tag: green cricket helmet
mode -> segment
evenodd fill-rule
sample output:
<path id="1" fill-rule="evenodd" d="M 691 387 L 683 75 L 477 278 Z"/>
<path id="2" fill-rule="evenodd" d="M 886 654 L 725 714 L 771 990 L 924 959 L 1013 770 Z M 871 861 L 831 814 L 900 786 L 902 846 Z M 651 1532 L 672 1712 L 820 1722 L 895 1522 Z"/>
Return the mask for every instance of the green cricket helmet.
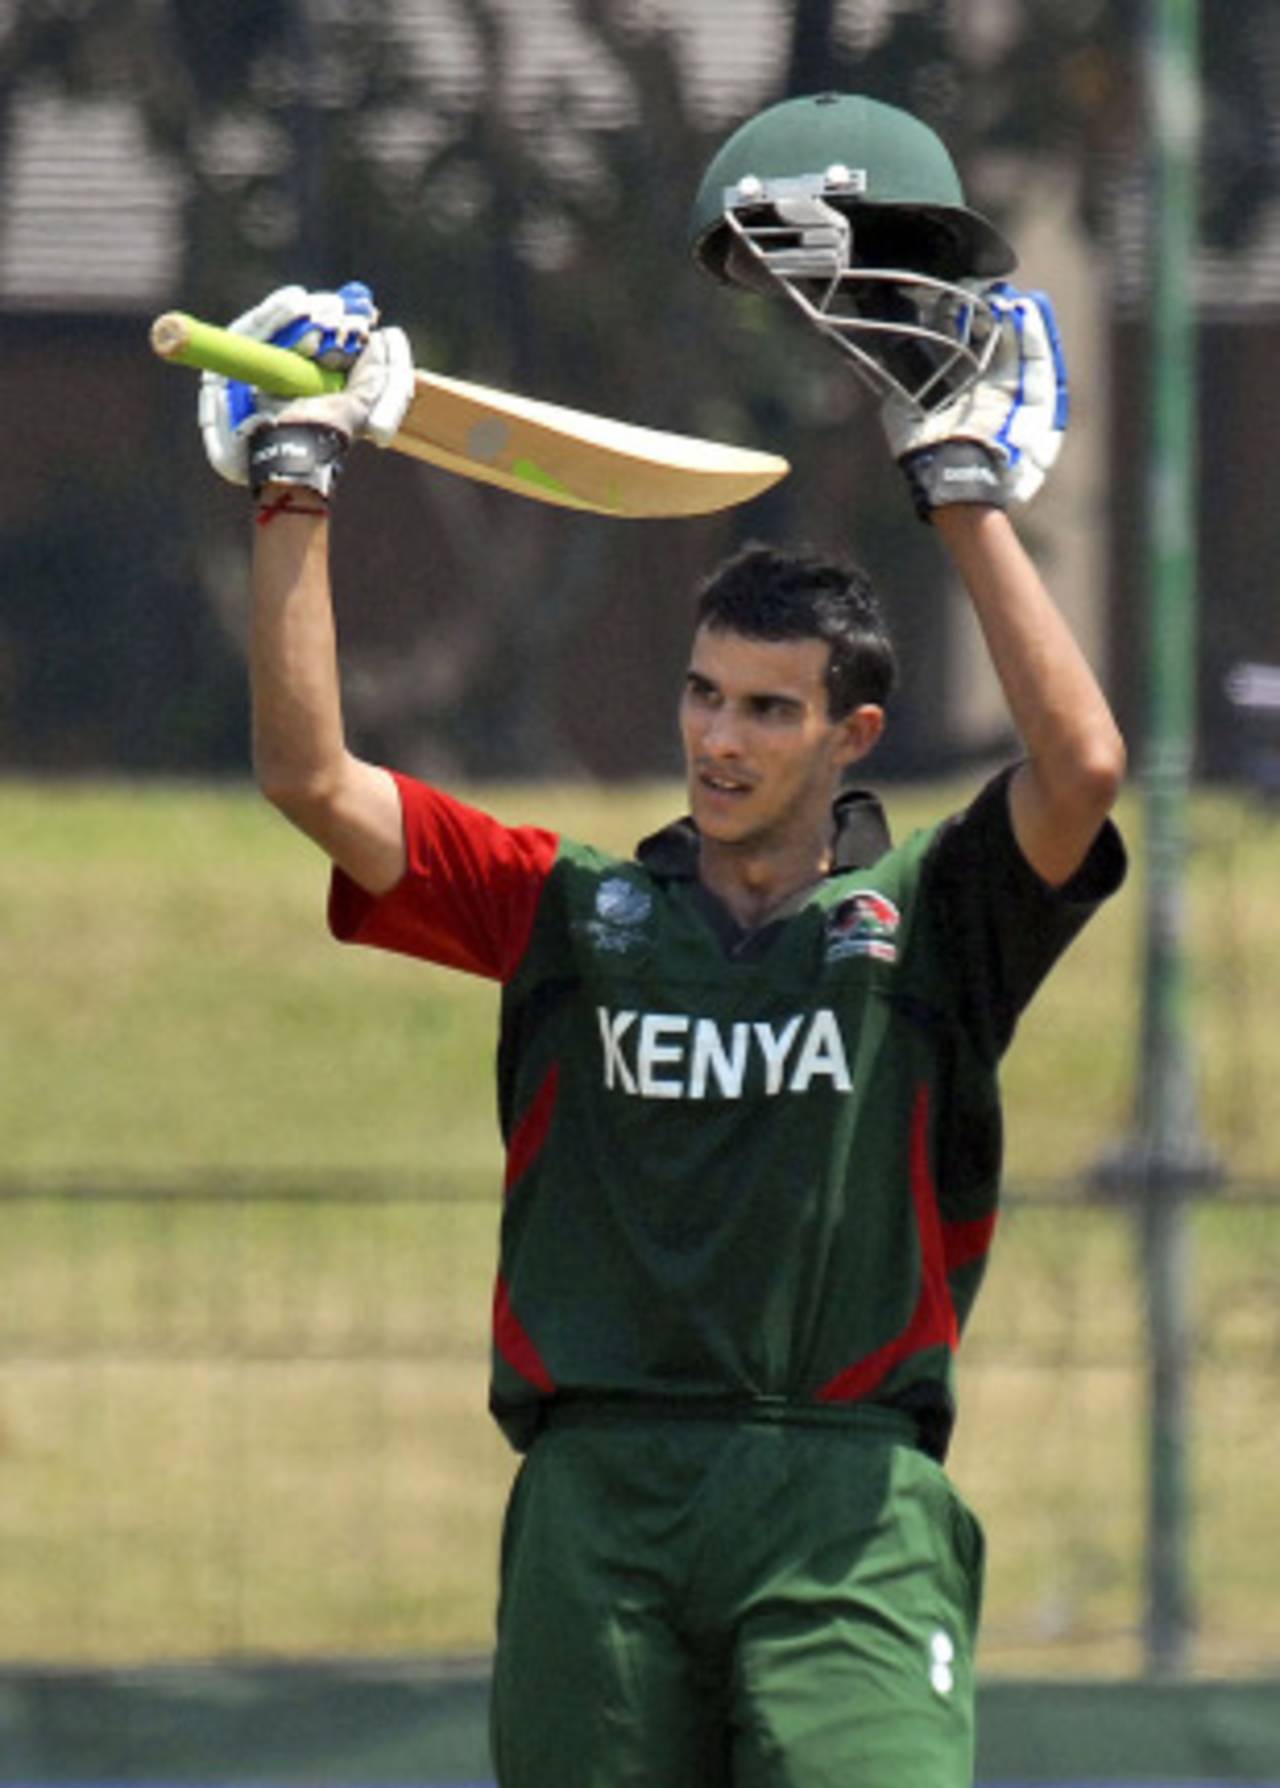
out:
<path id="1" fill-rule="evenodd" d="M 759 291 L 783 292 L 822 333 L 853 360 L 855 368 L 881 397 L 892 394 L 923 410 L 939 407 L 982 376 L 994 349 L 998 323 L 981 296 L 987 284 L 1014 269 L 1017 256 L 994 224 L 965 204 L 961 183 L 947 148 L 929 127 L 906 112 L 860 95 L 826 93 L 778 103 L 742 125 L 714 156 L 698 189 L 691 220 L 692 248 L 698 264 L 719 281 Z"/>

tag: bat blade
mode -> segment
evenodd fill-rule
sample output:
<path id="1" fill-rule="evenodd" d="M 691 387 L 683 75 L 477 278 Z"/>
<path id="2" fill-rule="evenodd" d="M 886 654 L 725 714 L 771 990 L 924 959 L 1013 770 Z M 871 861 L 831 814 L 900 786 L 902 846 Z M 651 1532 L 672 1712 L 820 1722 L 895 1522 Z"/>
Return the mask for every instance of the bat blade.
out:
<path id="1" fill-rule="evenodd" d="M 705 513 L 747 501 L 777 482 L 790 468 L 777 456 L 633 425 L 438 374 L 418 372 L 416 393 L 396 444 L 434 464 L 447 451 L 453 468 L 533 497 L 618 516 L 669 517 Z"/>
<path id="2" fill-rule="evenodd" d="M 648 518 L 691 516 L 733 507 L 764 492 L 789 472 L 788 462 L 779 456 L 630 424 L 430 372 L 418 371 L 414 396 L 393 447 L 431 465 L 544 502 L 615 517 Z M 163 359 L 243 378 L 276 396 L 312 396 L 342 381 L 302 356 L 239 336 L 177 313 L 166 313 L 152 325 L 152 347 Z"/>

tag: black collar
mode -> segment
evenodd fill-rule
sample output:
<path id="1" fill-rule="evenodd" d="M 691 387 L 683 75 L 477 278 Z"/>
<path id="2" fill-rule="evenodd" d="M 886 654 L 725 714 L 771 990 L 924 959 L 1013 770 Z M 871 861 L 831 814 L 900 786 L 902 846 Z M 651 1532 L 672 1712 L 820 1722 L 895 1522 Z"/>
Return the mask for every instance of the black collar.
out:
<path id="1" fill-rule="evenodd" d="M 877 796 L 865 789 L 851 789 L 840 792 L 832 806 L 834 837 L 830 875 L 871 867 L 891 847 L 891 837 L 885 813 Z M 636 858 L 645 869 L 662 879 L 697 879 L 699 847 L 697 827 L 687 815 L 643 839 L 636 847 Z"/>

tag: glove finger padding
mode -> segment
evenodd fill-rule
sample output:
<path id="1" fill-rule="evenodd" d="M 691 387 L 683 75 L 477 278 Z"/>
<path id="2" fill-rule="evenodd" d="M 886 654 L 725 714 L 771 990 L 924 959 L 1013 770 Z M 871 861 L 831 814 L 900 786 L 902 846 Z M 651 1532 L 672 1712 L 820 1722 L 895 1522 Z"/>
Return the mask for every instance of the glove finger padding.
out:
<path id="1" fill-rule="evenodd" d="M 947 503 L 978 503 L 1000 507 L 1029 500 L 1038 491 L 1060 450 L 1070 407 L 1065 363 L 1051 300 L 1042 292 L 1023 292 L 1002 283 L 986 295 L 1001 321 L 1000 341 L 985 376 L 945 408 L 923 414 L 895 397 L 882 406 L 881 417 L 892 452 L 902 467 L 921 515 Z"/>
<path id="2" fill-rule="evenodd" d="M 1021 383 L 998 442 L 1008 455 L 1009 499 L 1023 503 L 1036 494 L 1059 455 L 1069 416 L 1069 389 L 1064 355 L 1053 306 L 1046 293 L 1033 292 L 1019 298 L 1013 320 L 1018 334 Z"/>
<path id="3" fill-rule="evenodd" d="M 379 317 L 368 286 L 352 281 L 335 292 L 310 293 L 299 284 L 283 286 L 229 324 L 230 331 L 291 349 L 335 368 L 350 367 L 365 348 Z M 247 436 L 265 421 L 278 418 L 290 400 L 270 397 L 238 380 L 207 372 L 202 375 L 197 416 L 206 454 L 218 474 L 237 485 L 249 483 Z"/>
<path id="4" fill-rule="evenodd" d="M 380 317 L 369 287 L 362 282 L 348 282 L 336 291 L 306 294 L 304 311 L 272 337 L 276 343 L 302 353 L 328 367 L 342 369 L 349 367 L 363 350 Z"/>

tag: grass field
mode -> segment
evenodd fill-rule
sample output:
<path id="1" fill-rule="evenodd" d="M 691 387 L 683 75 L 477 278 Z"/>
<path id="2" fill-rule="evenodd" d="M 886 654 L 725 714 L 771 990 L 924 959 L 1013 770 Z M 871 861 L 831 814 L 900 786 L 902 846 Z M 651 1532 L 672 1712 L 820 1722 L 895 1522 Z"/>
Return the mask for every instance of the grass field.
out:
<path id="1" fill-rule="evenodd" d="M 495 1153 L 489 1087 L 479 1068 L 490 1056 L 496 996 L 487 984 L 331 944 L 324 928 L 325 873 L 319 856 L 248 792 L 237 789 L 0 784 L 0 959 L 7 999 L 0 1049 L 0 1122 L 6 1172 L 108 1175 L 233 1168 L 438 1171 L 447 1178 L 491 1172 Z M 1280 824 L 1225 797 L 1204 800 L 1198 813 L 1188 945 L 1192 956 L 1192 1009 L 1207 1128 L 1238 1178 L 1280 1177 L 1280 1125 L 1264 1122 L 1280 1071 L 1280 1037 L 1271 1018 L 1280 995 L 1280 935 L 1269 910 L 1280 862 Z M 1129 1126 L 1139 1012 L 1135 960 L 1143 903 L 1137 875 L 1057 971 L 1027 1016 L 1007 1066 L 1010 1178 L 1074 1176 Z M 479 792 L 503 817 L 536 819 L 621 848 L 673 811 L 670 788 Z M 899 833 L 947 808 L 961 789 L 903 790 L 891 801 Z"/>
<path id="2" fill-rule="evenodd" d="M 496 1154 L 490 1074 L 496 997 L 488 985 L 332 945 L 323 929 L 324 866 L 247 791 L 232 789 L 0 785 L 0 963 L 6 998 L 0 1036 L 0 1175 L 26 1195 L 5 1201 L 0 1276 L 0 1657 L 112 1660 L 250 1650 L 280 1653 L 482 1647 L 489 1634 L 493 1546 L 510 1463 L 482 1412 Z M 969 1341 L 955 1474 L 990 1528 L 989 1668 L 1115 1671 L 1136 1665 L 1142 1507 L 1140 1314 L 1128 1222 L 1114 1209 L 1080 1204 L 1067 1215 L 1047 1204 L 1014 1210 Z M 1227 1670 L 1280 1659 L 1280 1575 L 1268 1502 L 1280 1463 L 1273 1412 L 1280 1383 L 1280 1207 L 1206 1209 L 1197 1220 L 1197 1558 L 1205 1588 L 1200 1667 Z M 1274 1123 L 1280 938 L 1269 908 L 1280 871 L 1280 826 L 1231 798 L 1198 802 L 1188 930 L 1194 1039 L 1207 1129 L 1238 1181 L 1280 1180 L 1280 1126 Z M 1133 1096 L 1141 890 L 1136 880 L 1064 962 L 1025 1021 L 1006 1071 L 1012 1186 L 1071 1185 L 1128 1128 Z M 671 789 L 483 791 L 476 797 L 507 818 L 532 818 L 623 849 L 673 810 Z M 905 790 L 891 800 L 899 832 L 947 809 L 957 789 Z M 346 1197 L 300 1205 L 282 1194 L 293 1174 Z M 176 1186 L 184 1197 L 131 1197 Z"/>

